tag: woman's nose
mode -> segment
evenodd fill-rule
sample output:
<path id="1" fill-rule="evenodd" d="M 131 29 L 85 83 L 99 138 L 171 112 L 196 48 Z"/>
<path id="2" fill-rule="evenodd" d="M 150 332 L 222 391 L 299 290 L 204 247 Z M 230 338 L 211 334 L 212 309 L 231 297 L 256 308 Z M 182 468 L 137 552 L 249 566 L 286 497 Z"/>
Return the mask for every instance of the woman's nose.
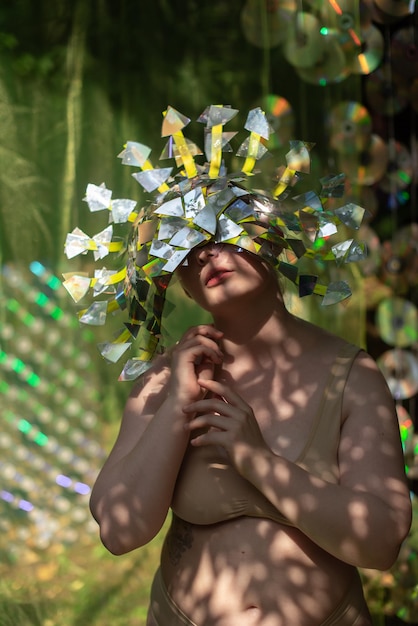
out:
<path id="1" fill-rule="evenodd" d="M 199 265 L 205 265 L 209 258 L 218 256 L 222 250 L 224 246 L 223 244 L 218 244 L 211 242 L 197 249 L 197 261 Z"/>

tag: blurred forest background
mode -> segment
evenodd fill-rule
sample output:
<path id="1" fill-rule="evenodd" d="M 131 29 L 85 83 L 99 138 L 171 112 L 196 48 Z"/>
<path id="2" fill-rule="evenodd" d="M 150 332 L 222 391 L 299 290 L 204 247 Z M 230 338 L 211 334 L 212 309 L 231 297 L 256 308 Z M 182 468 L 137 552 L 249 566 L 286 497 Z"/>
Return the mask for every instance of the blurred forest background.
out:
<path id="1" fill-rule="evenodd" d="M 88 495 L 97 472 L 116 435 L 129 384 L 117 382 L 118 370 L 104 363 L 95 347 L 103 332 L 78 325 L 75 305 L 61 284 L 62 273 L 76 270 L 64 255 L 65 237 L 77 225 L 90 235 L 100 229 L 83 200 L 88 183 L 105 184 L 119 197 L 142 199 L 142 191 L 117 158 L 127 139 L 151 146 L 155 163 L 165 143 L 161 139 L 162 113 L 169 104 L 194 121 L 209 104 L 229 104 L 240 111 L 234 130 L 242 128 L 249 108 L 263 106 L 275 132 L 268 146 L 277 162 L 284 163 L 291 138 L 315 143 L 312 166 L 322 175 L 344 171 L 348 177 L 345 200 L 365 207 L 369 214 L 357 237 L 368 243 L 369 259 L 346 271 L 355 290 L 351 303 L 326 312 L 313 304 L 291 303 L 297 312 L 365 346 L 378 360 L 396 400 L 414 508 L 417 471 L 415 460 L 416 441 L 418 256 L 416 127 L 418 108 L 417 16 L 414 3 L 401 0 L 216 0 L 209 2 L 194 0 L 2 0 L 0 7 L 0 397 L 1 414 L 0 626 L 144 625 L 148 590 L 157 563 L 160 538 L 143 550 L 118 558 L 108 555 L 100 545 L 96 527 L 88 511 Z M 367 596 L 377 624 L 418 623 L 418 542 L 415 517 L 412 532 L 391 572 L 363 572 Z M 196 314 L 183 303 L 185 324 Z M 85 270 L 86 258 L 76 262 Z M 201 145 L 201 136 L 189 137 Z"/>

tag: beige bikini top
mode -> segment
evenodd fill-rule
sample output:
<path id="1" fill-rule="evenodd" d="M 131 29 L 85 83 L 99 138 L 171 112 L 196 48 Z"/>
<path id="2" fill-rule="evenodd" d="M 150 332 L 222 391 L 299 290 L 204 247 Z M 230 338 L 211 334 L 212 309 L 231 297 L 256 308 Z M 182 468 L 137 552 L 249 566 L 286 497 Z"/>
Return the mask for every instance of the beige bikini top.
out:
<path id="1" fill-rule="evenodd" d="M 221 456 L 215 446 L 196 448 L 189 446 L 177 479 L 171 507 L 175 515 L 189 523 L 207 525 L 243 516 L 266 518 L 289 525 L 288 521 L 270 502 L 261 492 L 235 470 L 226 457 Z M 345 344 L 332 365 L 325 389 L 306 444 L 296 461 L 299 466 L 329 482 L 337 483 L 339 479 L 338 458 L 342 408 L 343 391 L 353 362 L 360 349 L 352 344 Z"/>

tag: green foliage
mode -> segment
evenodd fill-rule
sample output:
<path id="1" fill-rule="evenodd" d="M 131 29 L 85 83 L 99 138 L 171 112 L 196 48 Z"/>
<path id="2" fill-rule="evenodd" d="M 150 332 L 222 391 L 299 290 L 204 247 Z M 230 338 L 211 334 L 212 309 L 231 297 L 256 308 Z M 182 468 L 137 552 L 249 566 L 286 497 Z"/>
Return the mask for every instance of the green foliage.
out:
<path id="1" fill-rule="evenodd" d="M 97 536 L 80 537 L 80 544 L 67 549 L 63 546 L 38 554 L 27 552 L 24 558 L 12 568 L 0 565 L 2 580 L 0 591 L 0 626 L 78 626 L 83 623 L 92 626 L 145 626 L 150 584 L 157 566 L 163 533 L 145 548 L 121 557 L 114 557 L 99 545 Z"/>

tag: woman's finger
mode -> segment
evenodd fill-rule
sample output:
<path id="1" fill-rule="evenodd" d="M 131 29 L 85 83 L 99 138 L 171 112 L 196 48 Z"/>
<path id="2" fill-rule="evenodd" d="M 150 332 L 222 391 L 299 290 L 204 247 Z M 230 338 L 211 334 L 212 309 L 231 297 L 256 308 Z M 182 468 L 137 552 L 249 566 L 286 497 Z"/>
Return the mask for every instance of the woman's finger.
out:
<path id="1" fill-rule="evenodd" d="M 202 428 L 209 427 L 216 428 L 220 430 L 225 430 L 228 424 L 228 417 L 222 415 L 212 414 L 206 414 L 204 415 L 200 415 L 187 423 L 184 427 L 187 430 L 193 431 Z"/>
<path id="2" fill-rule="evenodd" d="M 198 325 L 193 327 L 192 327 L 185 332 L 182 339 L 189 339 L 200 335 L 201 336 L 210 338 L 218 342 L 223 335 L 223 333 L 211 325 Z"/>
<path id="3" fill-rule="evenodd" d="M 229 405 L 221 399 L 213 397 L 209 397 L 192 403 L 192 404 L 183 407 L 183 411 L 187 413 L 192 413 L 197 412 L 202 414 L 211 413 L 217 413 L 225 415 L 227 417 L 232 417 L 234 409 L 233 405 Z"/>
<path id="4" fill-rule="evenodd" d="M 247 403 L 242 399 L 240 395 L 231 389 L 230 385 L 213 380 L 204 380 L 198 379 L 198 384 L 208 390 L 224 399 L 226 402 L 244 410 L 249 408 Z"/>
<path id="5" fill-rule="evenodd" d="M 225 447 L 225 433 L 222 431 L 212 430 L 200 435 L 195 437 L 190 440 L 190 444 L 195 447 L 211 445 L 217 445 Z"/>

